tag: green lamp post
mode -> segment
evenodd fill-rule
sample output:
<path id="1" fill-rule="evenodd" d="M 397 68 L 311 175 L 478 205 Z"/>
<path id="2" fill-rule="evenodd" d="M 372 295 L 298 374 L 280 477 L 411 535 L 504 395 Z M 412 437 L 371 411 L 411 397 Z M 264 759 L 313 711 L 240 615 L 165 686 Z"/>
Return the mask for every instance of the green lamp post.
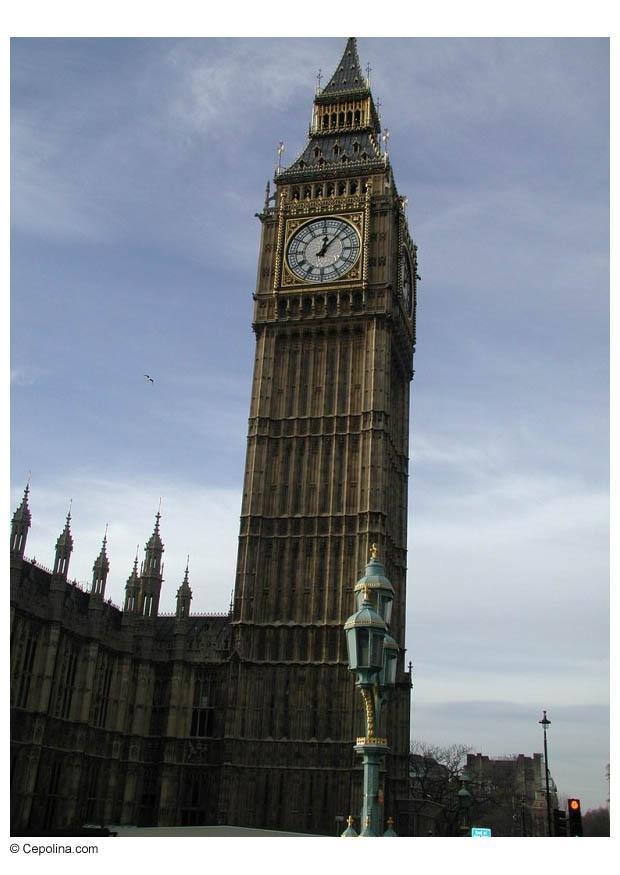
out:
<path id="1" fill-rule="evenodd" d="M 460 778 L 461 785 L 457 794 L 458 804 L 459 826 L 459 834 L 464 837 L 469 835 L 470 831 L 470 814 L 472 798 L 467 786 L 471 779 L 466 771 L 462 771 Z"/>
<path id="2" fill-rule="evenodd" d="M 386 577 L 382 564 L 377 560 L 376 545 L 372 546 L 370 562 L 366 566 L 365 574 L 355 587 L 356 604 L 358 609 L 346 622 L 344 627 L 346 638 L 350 670 L 356 673 L 356 683 L 365 705 L 366 727 L 365 735 L 357 739 L 354 750 L 362 756 L 364 777 L 363 782 L 363 802 L 361 814 L 361 836 L 378 836 L 382 834 L 378 800 L 379 784 L 379 771 L 381 760 L 389 750 L 386 739 L 377 736 L 381 711 L 395 682 L 398 651 L 398 645 L 387 632 L 394 592 L 393 587 Z M 390 835 L 396 835 L 390 827 Z"/>

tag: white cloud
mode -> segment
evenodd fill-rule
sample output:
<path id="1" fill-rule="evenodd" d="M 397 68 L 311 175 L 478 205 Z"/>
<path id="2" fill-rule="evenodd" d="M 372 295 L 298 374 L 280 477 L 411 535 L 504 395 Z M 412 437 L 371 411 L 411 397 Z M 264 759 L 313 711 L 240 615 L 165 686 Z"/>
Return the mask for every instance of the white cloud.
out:
<path id="1" fill-rule="evenodd" d="M 49 373 L 47 369 L 29 365 L 15 367 L 11 369 L 10 378 L 11 383 L 20 387 L 32 386 Z"/>

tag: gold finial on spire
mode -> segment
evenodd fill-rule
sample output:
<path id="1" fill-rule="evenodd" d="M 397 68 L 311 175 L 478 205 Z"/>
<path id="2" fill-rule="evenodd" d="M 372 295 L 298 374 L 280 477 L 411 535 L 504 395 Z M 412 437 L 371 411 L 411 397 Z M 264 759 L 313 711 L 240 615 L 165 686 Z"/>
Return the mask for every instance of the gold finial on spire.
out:
<path id="1" fill-rule="evenodd" d="M 353 825 L 354 821 L 354 819 L 352 815 L 349 815 L 347 819 L 347 825 L 350 829 Z"/>
<path id="2" fill-rule="evenodd" d="M 378 552 L 378 548 L 376 543 L 372 543 L 370 549 L 370 558 L 376 561 Z"/>

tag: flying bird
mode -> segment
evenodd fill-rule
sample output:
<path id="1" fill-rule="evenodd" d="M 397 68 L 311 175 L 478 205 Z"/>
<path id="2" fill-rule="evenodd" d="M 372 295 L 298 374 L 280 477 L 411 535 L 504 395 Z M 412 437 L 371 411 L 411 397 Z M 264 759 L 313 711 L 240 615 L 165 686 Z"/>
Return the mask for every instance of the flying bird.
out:
<path id="1" fill-rule="evenodd" d="M 154 379 L 149 375 L 148 374 L 144 374 L 144 377 L 149 381 L 152 383 L 154 383 Z"/>

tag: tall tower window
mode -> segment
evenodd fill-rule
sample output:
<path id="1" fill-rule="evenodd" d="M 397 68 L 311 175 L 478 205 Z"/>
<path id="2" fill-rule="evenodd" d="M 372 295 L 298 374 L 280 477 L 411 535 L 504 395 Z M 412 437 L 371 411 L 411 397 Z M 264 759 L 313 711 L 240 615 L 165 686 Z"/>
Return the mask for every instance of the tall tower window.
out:
<path id="1" fill-rule="evenodd" d="M 207 671 L 203 669 L 198 669 L 196 675 L 194 683 L 194 694 L 192 716 L 190 731 L 190 736 L 195 737 L 207 737 L 213 734 L 214 711 L 211 699 L 211 689 L 212 681 L 211 674 Z"/>

